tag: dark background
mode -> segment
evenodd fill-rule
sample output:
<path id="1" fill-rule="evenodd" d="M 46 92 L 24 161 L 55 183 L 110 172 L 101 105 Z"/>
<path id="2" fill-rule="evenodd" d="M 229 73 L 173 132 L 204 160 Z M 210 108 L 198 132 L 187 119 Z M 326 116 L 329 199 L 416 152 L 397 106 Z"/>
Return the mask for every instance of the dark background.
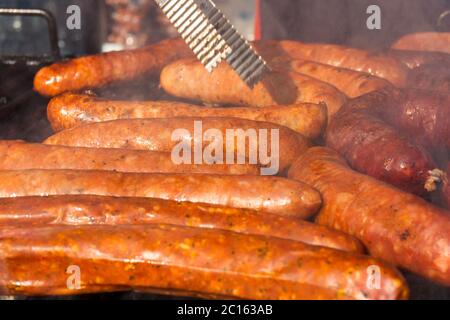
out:
<path id="1" fill-rule="evenodd" d="M 261 0 L 262 18 L 262 37 L 269 39 L 296 39 L 309 42 L 325 42 L 349 45 L 358 47 L 376 49 L 388 48 L 390 44 L 404 34 L 423 31 L 434 31 L 438 29 L 437 20 L 442 13 L 450 9 L 450 0 L 445 0 Z M 366 21 L 369 16 L 366 12 L 369 5 L 377 5 L 381 7 L 382 25 L 381 30 L 367 30 Z M 447 28 L 450 32 L 450 21 L 446 21 Z M 450 16 L 446 19 L 450 20 Z"/>

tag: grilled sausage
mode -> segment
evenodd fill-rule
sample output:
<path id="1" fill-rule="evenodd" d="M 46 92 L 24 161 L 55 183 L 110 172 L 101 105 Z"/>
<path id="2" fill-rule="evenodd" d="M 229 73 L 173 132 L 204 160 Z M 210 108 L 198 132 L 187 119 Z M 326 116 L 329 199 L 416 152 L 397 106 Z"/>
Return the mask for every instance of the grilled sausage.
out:
<path id="1" fill-rule="evenodd" d="M 334 87 L 324 82 L 297 73 L 281 72 L 273 72 L 266 74 L 262 81 L 251 90 L 228 65 L 222 62 L 210 75 L 201 63 L 195 60 L 180 60 L 169 65 L 161 72 L 161 86 L 168 93 L 177 97 L 214 104 L 226 104 L 259 107 L 263 107 L 275 105 L 289 105 L 297 103 L 326 103 L 330 111 L 338 110 L 346 100 L 346 96 Z"/>
<path id="2" fill-rule="evenodd" d="M 216 108 L 204 107 L 180 103 L 164 101 L 118 101 L 106 100 L 86 95 L 68 93 L 52 99 L 48 106 L 48 117 L 55 131 L 72 128 L 87 123 L 107 121 L 122 119 L 192 117 L 233 117 L 259 121 L 266 121 L 285 126 L 301 134 L 310 139 L 316 139 L 321 136 L 327 121 L 327 110 L 325 105 L 311 104 L 298 104 L 287 106 L 282 108 L 277 106 L 258 108 L 243 107 L 225 108 Z"/>
<path id="3" fill-rule="evenodd" d="M 244 235 L 222 231 L 162 225 L 127 226 L 79 226 L 40 227 L 29 229 L 1 229 L 0 234 L 0 267 L 4 272 L 0 273 L 0 294 L 42 295 L 63 295 L 135 289 L 140 291 L 161 292 L 177 295 L 189 292 L 189 296 L 252 299 L 399 299 L 408 297 L 408 288 L 400 273 L 389 265 L 376 259 L 322 247 L 317 247 L 290 240 Z M 79 289 L 67 285 L 72 271 L 71 267 L 78 267 L 80 278 Z M 379 287 L 368 286 L 371 282 L 370 270 L 374 265 L 381 273 Z"/>
<path id="4" fill-rule="evenodd" d="M 0 198 L 5 197 L 68 195 L 94 195 L 105 196 L 154 198 L 186 202 L 202 203 L 257 210 L 279 215 L 306 218 L 317 212 L 321 205 L 321 198 L 319 193 L 314 189 L 304 184 L 284 178 L 251 176 L 212 175 L 204 174 L 152 174 L 120 173 L 108 171 L 45 170 L 26 170 L 24 171 L 0 171 Z"/>
<path id="5" fill-rule="evenodd" d="M 215 144 L 223 146 L 222 154 L 211 155 L 212 160 L 217 155 L 219 163 L 236 163 L 224 160 L 225 154 L 242 156 L 245 163 L 244 155 L 250 160 L 246 163 L 268 165 L 261 157 L 261 152 L 271 153 L 272 169 L 280 173 L 284 173 L 291 163 L 310 146 L 309 140 L 288 128 L 271 123 L 234 118 L 166 118 L 164 119 L 129 119 L 89 124 L 57 133 L 46 140 L 45 144 L 85 147 L 139 149 L 168 152 L 173 152 L 181 142 L 185 145 L 193 146 L 191 150 L 197 150 L 197 145 L 203 148 L 206 156 L 206 149 Z M 203 137 L 212 130 L 219 131 L 222 135 L 209 140 Z M 246 143 L 247 136 L 255 138 L 252 143 Z M 265 145 L 263 130 L 266 131 L 267 145 Z M 200 159 L 202 164 L 203 157 L 196 160 L 191 158 L 189 164 Z M 228 140 L 231 130 L 235 135 Z M 174 136 L 177 132 L 181 135 Z M 200 149 L 197 154 L 202 153 Z"/>
<path id="6" fill-rule="evenodd" d="M 393 49 L 407 50 L 424 51 L 439 52 L 450 53 L 450 32 L 446 33 L 428 32 L 421 33 L 417 33 L 409 34 L 401 38 L 395 42 L 392 46 Z"/>
<path id="7" fill-rule="evenodd" d="M 262 56 L 267 59 L 275 57 L 287 57 L 297 60 L 306 60 L 367 73 L 387 80 L 391 83 L 397 86 L 404 86 L 407 76 L 407 68 L 400 63 L 395 59 L 383 53 L 371 53 L 363 50 L 337 45 L 325 44 L 303 43 L 295 41 L 262 41 L 254 44 Z"/>
<path id="8" fill-rule="evenodd" d="M 164 66 L 178 59 L 192 56 L 192 53 L 181 38 L 163 41 L 140 49 L 125 51 L 106 53 L 72 59 L 64 62 L 60 62 L 43 68 L 37 73 L 34 82 L 35 90 L 41 94 L 47 96 L 54 96 L 69 91 L 73 91 L 85 89 L 102 87 L 117 82 L 128 81 L 146 74 L 159 74 Z"/>
<path id="9" fill-rule="evenodd" d="M 450 220 L 449 213 L 430 204 L 418 197 L 401 191 L 384 183 L 364 175 L 352 171 L 337 153 L 328 148 L 312 148 L 292 166 L 289 172 L 289 177 L 312 185 L 322 192 L 324 199 L 324 205 L 316 221 L 321 224 L 346 232 L 362 240 L 372 255 L 414 272 L 444 285 L 450 285 Z"/>
<path id="10" fill-rule="evenodd" d="M 348 69 L 340 68 L 329 65 L 313 62 L 301 60 L 294 60 L 284 57 L 272 60 L 270 64 L 273 70 L 290 71 L 294 71 L 331 84 L 351 98 L 357 97 L 373 91 L 392 86 L 390 82 L 386 80 L 369 74 Z"/>
<path id="11" fill-rule="evenodd" d="M 430 154 L 422 147 L 413 143 L 395 129 L 379 118 L 371 114 L 371 110 L 365 109 L 356 110 L 350 107 L 346 107 L 337 113 L 328 126 L 326 137 L 327 146 L 337 151 L 348 160 L 351 167 L 361 172 L 391 184 L 403 190 L 423 196 L 428 191 L 435 191 L 434 176 L 429 173 L 437 167 Z"/>
<path id="12" fill-rule="evenodd" d="M 381 91 L 370 93 L 367 95 L 349 102 L 346 107 L 361 109 L 366 109 L 382 118 L 393 126 L 399 129 L 409 137 L 414 142 L 430 149 L 435 149 L 450 148 L 450 95 L 431 91 L 414 89 L 401 89 L 387 88 Z"/>
<path id="13" fill-rule="evenodd" d="M 147 173 L 201 173 L 220 174 L 243 175 L 259 175 L 260 171 L 257 166 L 245 164 L 241 165 L 211 164 L 193 165 L 185 164 L 175 164 L 170 153 L 138 150 L 106 149 L 69 147 L 27 143 L 15 141 L 0 141 L 0 170 L 54 169 L 93 170 L 102 170 L 124 172 Z"/>
<path id="14" fill-rule="evenodd" d="M 226 230 L 246 234 L 269 236 L 303 242 L 308 244 L 322 246 L 352 252 L 363 253 L 364 249 L 360 242 L 354 238 L 338 231 L 297 219 L 291 219 L 250 210 L 211 206 L 204 204 L 182 203 L 159 199 L 137 198 L 123 198 L 92 196 L 53 196 L 49 197 L 32 197 L 6 198 L 0 199 L 0 226 L 16 225 L 21 227 L 46 224 L 57 225 L 111 225 L 164 224 Z"/>
<path id="15" fill-rule="evenodd" d="M 404 64 L 410 69 L 414 69 L 430 64 L 439 64 L 442 66 L 450 66 L 450 54 L 438 52 L 410 51 L 412 50 L 397 50 L 393 49 L 388 52 L 388 54 Z"/>

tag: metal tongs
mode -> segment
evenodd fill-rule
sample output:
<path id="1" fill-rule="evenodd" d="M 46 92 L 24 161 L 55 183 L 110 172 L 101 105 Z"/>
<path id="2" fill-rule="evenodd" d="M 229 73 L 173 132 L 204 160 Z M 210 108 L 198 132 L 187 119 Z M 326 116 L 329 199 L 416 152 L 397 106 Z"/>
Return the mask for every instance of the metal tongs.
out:
<path id="1" fill-rule="evenodd" d="M 222 60 L 226 60 L 229 64 L 246 84 L 251 88 L 260 81 L 264 73 L 269 70 L 267 64 L 256 52 L 244 38 L 237 32 L 235 28 L 220 10 L 216 6 L 211 0 L 155 0 L 164 13 L 208 71 L 212 72 Z"/>

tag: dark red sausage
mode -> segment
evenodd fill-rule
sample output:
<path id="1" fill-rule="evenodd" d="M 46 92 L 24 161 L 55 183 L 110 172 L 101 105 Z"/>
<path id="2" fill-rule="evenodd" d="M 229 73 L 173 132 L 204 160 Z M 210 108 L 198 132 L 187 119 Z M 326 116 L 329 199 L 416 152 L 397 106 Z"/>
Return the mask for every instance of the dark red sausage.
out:
<path id="1" fill-rule="evenodd" d="M 326 139 L 327 145 L 337 151 L 348 160 L 349 164 L 356 170 L 396 186 L 406 191 L 421 195 L 426 193 L 430 177 L 429 171 L 434 170 L 436 166 L 432 158 L 425 149 L 412 143 L 395 129 L 365 109 L 357 109 L 349 107 L 344 108 L 334 116 L 328 128 Z"/>

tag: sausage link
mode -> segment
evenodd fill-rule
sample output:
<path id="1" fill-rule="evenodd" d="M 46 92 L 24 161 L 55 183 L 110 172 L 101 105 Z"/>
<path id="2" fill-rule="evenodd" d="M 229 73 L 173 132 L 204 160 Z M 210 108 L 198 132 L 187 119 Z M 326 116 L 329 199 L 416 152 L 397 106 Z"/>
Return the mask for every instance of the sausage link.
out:
<path id="1" fill-rule="evenodd" d="M 354 110 L 349 107 L 340 111 L 332 120 L 327 130 L 326 139 L 327 146 L 337 151 L 348 160 L 351 167 L 361 172 L 396 186 L 400 189 L 420 195 L 426 194 L 431 177 L 429 173 L 437 167 L 429 153 L 421 147 L 414 144 L 387 123 L 372 115 L 366 110 Z"/>
<path id="2" fill-rule="evenodd" d="M 411 71 L 408 80 L 408 88 L 414 88 L 423 89 L 440 92 L 444 94 L 450 95 L 450 62 L 447 68 L 440 63 L 433 63 L 431 64 L 427 64 L 417 68 Z"/>
<path id="3" fill-rule="evenodd" d="M 330 110 L 338 110 L 346 100 L 345 95 L 329 84 L 301 74 L 289 72 L 271 72 L 265 75 L 262 81 L 251 90 L 227 64 L 223 63 L 210 74 L 201 63 L 195 60 L 180 60 L 169 65 L 161 72 L 161 86 L 168 93 L 177 97 L 214 104 L 226 104 L 256 107 L 263 107 L 277 105 L 289 105 L 297 103 L 326 103 Z"/>
<path id="4" fill-rule="evenodd" d="M 319 224 L 328 226 L 355 236 L 362 240 L 372 255 L 414 272 L 444 285 L 450 286 L 450 220 L 449 213 L 432 205 L 420 198 L 397 189 L 367 176 L 352 171 L 338 154 L 330 149 L 324 148 L 312 148 L 292 166 L 289 172 L 289 177 L 315 186 L 322 194 L 324 198 L 324 205 L 316 220 Z"/>
<path id="5" fill-rule="evenodd" d="M 392 46 L 393 49 L 405 50 L 424 51 L 450 53 L 450 32 L 445 33 L 431 32 L 425 32 L 421 33 L 414 33 L 406 35 L 396 41 Z"/>
<path id="6" fill-rule="evenodd" d="M 282 56 L 271 61 L 270 65 L 274 70 L 287 71 L 291 71 L 300 73 L 331 84 L 351 98 L 357 97 L 373 91 L 392 86 L 390 82 L 384 79 L 362 72 L 336 67 L 333 66 L 315 62 L 300 60 L 293 60 Z M 330 118 L 334 113 L 339 110 L 330 110 Z"/>
<path id="7" fill-rule="evenodd" d="M 260 175 L 260 170 L 258 166 L 246 164 L 239 165 L 213 164 L 203 164 L 199 165 L 193 164 L 175 164 L 170 153 L 162 152 L 138 150 L 83 148 L 73 147 L 55 146 L 40 144 L 36 144 L 14 141 L 0 141 L 0 170 L 56 169 L 87 170 L 102 170 L 124 172 L 147 173 L 197 173 L 243 175 Z"/>
<path id="8" fill-rule="evenodd" d="M 45 96 L 54 96 L 69 91 L 74 91 L 91 88 L 99 88 L 113 83 L 131 80 L 145 74 L 159 74 L 164 66 L 178 59 L 192 56 L 192 53 L 181 38 L 163 41 L 140 49 L 125 51 L 105 53 L 73 59 L 63 62 L 56 63 L 41 69 L 36 75 L 34 81 L 34 86 L 36 91 Z"/>
<path id="9" fill-rule="evenodd" d="M 78 266 L 81 274 L 78 294 L 110 290 L 164 291 L 176 295 L 189 292 L 189 296 L 252 299 L 400 299 L 408 297 L 408 288 L 400 273 L 386 263 L 367 257 L 327 248 L 310 246 L 299 242 L 273 238 L 244 235 L 222 231 L 162 225 L 128 226 L 87 226 L 79 227 L 67 226 L 37 227 L 30 229 L 1 229 L 0 238 L 0 268 L 7 271 L 0 274 L 0 292 L 10 294 L 39 295 L 71 295 L 74 291 L 67 287 L 67 267 Z M 368 286 L 370 274 L 366 271 L 376 265 L 381 273 L 379 289 Z"/>
<path id="10" fill-rule="evenodd" d="M 275 57 L 287 57 L 297 60 L 307 60 L 366 73 L 385 79 L 397 86 L 404 86 L 407 79 L 407 68 L 395 59 L 386 54 L 380 53 L 371 53 L 363 50 L 337 45 L 325 44 L 305 43 L 294 41 L 262 41 L 254 44 L 262 56 L 267 59 Z"/>
<path id="11" fill-rule="evenodd" d="M 314 189 L 304 184 L 287 179 L 274 177 L 195 174 L 150 174 L 122 173 L 107 171 L 45 170 L 26 170 L 24 171 L 0 171 L 0 198 L 28 196 L 75 195 L 91 195 L 125 197 L 137 197 L 154 198 L 186 202 L 202 203 L 257 210 L 279 215 L 306 218 L 317 212 L 321 205 L 321 198 L 319 193 Z"/>
<path id="12" fill-rule="evenodd" d="M 55 131 L 59 131 L 72 128 L 87 123 L 109 121 L 123 119 L 164 118 L 183 117 L 233 117 L 251 120 L 270 122 L 288 127 L 310 139 L 318 139 L 322 134 L 327 122 L 327 110 L 325 105 L 301 103 L 282 107 L 274 106 L 258 108 L 244 107 L 213 108 L 166 101 L 118 101 L 106 100 L 86 95 L 68 93 L 52 99 L 48 106 L 48 117 Z"/>
<path id="13" fill-rule="evenodd" d="M 323 226 L 296 219 L 291 219 L 269 214 L 262 214 L 256 211 L 214 206 L 205 204 L 181 203 L 167 200 L 144 198 L 123 198 L 92 196 L 51 196 L 49 197 L 32 197 L 6 198 L 0 199 L 0 226 L 16 225 L 22 227 L 48 224 L 55 225 L 126 225 L 149 224 L 165 224 L 212 229 L 221 229 L 246 234 L 269 236 L 303 242 L 308 244 L 327 247 L 350 252 L 364 253 L 364 248 L 358 240 L 345 234 Z"/>
<path id="14" fill-rule="evenodd" d="M 195 145 L 203 145 L 203 150 L 212 143 L 203 139 L 204 133 L 211 129 L 221 131 L 223 144 L 223 153 L 244 156 L 240 147 L 239 139 L 233 141 L 233 150 L 228 150 L 226 136 L 232 129 L 238 138 L 247 138 L 243 135 L 255 135 L 258 143 L 246 143 L 245 157 L 249 157 L 250 153 L 255 155 L 255 163 L 248 162 L 252 164 L 268 165 L 257 156 L 264 148 L 264 141 L 258 138 L 258 134 L 266 130 L 268 141 L 266 146 L 267 152 L 271 151 L 273 165 L 277 162 L 279 166 L 279 173 L 284 173 L 291 163 L 310 146 L 310 141 L 301 135 L 285 127 L 271 123 L 234 118 L 166 118 L 164 119 L 135 119 L 119 120 L 89 124 L 60 132 L 48 138 L 44 143 L 54 145 L 61 145 L 79 147 L 136 149 L 169 152 L 173 152 L 175 147 L 180 144 L 180 139 L 184 144 Z M 172 135 L 181 129 L 188 130 L 182 137 L 177 137 L 178 140 L 173 140 Z M 274 135 L 278 129 L 279 139 Z M 276 151 L 276 147 L 280 148 L 277 155 Z M 243 134 L 238 132 L 243 129 Z M 201 129 L 197 125 L 201 123 Z M 271 141 L 273 136 L 275 140 Z M 200 130 L 199 134 L 195 133 Z"/>

